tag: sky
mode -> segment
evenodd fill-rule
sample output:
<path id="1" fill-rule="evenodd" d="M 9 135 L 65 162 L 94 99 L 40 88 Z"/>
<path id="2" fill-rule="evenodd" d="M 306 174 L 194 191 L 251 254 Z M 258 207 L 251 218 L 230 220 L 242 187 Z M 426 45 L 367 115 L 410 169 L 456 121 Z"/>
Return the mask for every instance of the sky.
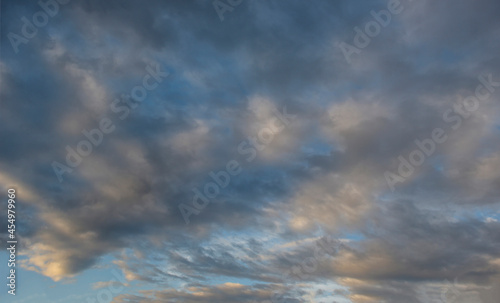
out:
<path id="1" fill-rule="evenodd" d="M 59 0 L 25 1 L 1 0 L 0 5 L 1 26 L 0 67 L 0 277 L 8 275 L 7 189 L 16 189 L 16 296 L 9 295 L 7 285 L 1 286 L 0 301 L 18 303 L 157 303 L 161 302 L 322 303 L 497 303 L 500 296 L 500 41 L 500 2 L 496 0 L 312 0 L 221 0 L 135 1 Z"/>

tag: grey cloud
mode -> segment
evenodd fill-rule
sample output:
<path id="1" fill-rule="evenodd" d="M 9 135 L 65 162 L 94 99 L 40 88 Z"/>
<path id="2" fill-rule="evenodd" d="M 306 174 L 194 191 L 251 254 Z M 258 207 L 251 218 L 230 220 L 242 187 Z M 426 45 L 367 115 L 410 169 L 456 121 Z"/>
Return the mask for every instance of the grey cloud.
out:
<path id="1" fill-rule="evenodd" d="M 397 16 L 349 66 L 334 43 L 341 41 L 352 42 L 353 28 L 369 21 L 370 11 L 385 8 L 387 1 L 311 1 L 244 1 L 221 23 L 210 1 L 151 1 L 146 5 L 136 1 L 75 1 L 63 8 L 16 56 L 5 33 L 19 30 L 21 16 L 31 16 L 39 7 L 13 1 L 2 1 L 2 40 L 0 108 L 0 185 L 7 186 L 15 180 L 20 185 L 20 202 L 30 209 L 20 231 L 29 259 L 24 265 L 58 281 L 92 268 L 104 255 L 115 254 L 120 266 L 135 279 L 151 285 L 180 280 L 208 294 L 198 300 L 189 289 L 159 291 L 152 300 L 253 302 L 286 282 L 280 276 L 294 260 L 307 258 L 308 246 L 273 256 L 266 241 L 293 241 L 327 231 L 340 238 L 356 232 L 365 238 L 353 241 L 318 270 L 307 282 L 330 281 L 345 283 L 354 301 L 418 302 L 420 285 L 460 277 L 466 283 L 480 287 L 498 283 L 498 224 L 493 217 L 498 214 L 499 175 L 491 168 L 498 164 L 498 92 L 454 133 L 441 116 L 452 104 L 475 89 L 478 74 L 491 72 L 499 80 L 497 1 L 457 1 L 419 1 Z M 266 123 L 265 110 L 255 100 L 261 98 L 298 116 L 251 164 L 237 150 L 239 144 Z M 238 159 L 244 170 L 186 227 L 177 205 L 193 200 L 192 188 L 204 185 L 210 172 L 222 170 L 230 159 Z M 66 145 L 75 146 L 83 137 L 80 130 L 95 128 L 103 116 L 110 116 L 117 127 L 60 185 L 51 168 L 51 161 L 64 161 Z M 390 193 L 383 172 L 397 169 L 399 155 L 407 156 L 415 146 L 414 140 L 427 138 L 435 127 L 444 127 L 450 136 L 394 193 Z M 171 74 L 125 120 L 120 120 L 108 106 L 140 82 L 150 62 L 156 62 Z M 225 287 L 207 286 L 207 275 L 252 280 L 261 286 Z M 213 243 L 222 231 L 253 235 L 253 240 L 228 246 Z M 154 252 L 155 257 L 122 260 L 122 248 Z M 115 301 L 148 302 L 142 293 L 120 295 Z M 155 258 L 172 262 L 170 273 L 156 268 Z M 485 302 L 493 302 L 494 290 L 481 292 Z M 130 240 L 139 235 L 149 239 L 140 245 Z M 477 218 L 478 211 L 485 211 L 490 218 Z M 360 195 L 348 194 L 351 185 Z M 49 257 L 53 247 L 59 253 Z"/>

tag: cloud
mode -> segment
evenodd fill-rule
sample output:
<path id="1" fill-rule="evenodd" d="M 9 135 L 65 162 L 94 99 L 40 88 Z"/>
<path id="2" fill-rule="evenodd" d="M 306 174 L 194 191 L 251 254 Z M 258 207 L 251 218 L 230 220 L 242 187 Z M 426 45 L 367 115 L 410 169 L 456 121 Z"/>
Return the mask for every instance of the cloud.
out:
<path id="1" fill-rule="evenodd" d="M 141 284 L 142 293 L 132 289 L 113 299 L 117 302 L 261 302 L 278 290 L 297 302 L 308 301 L 323 283 L 337 283 L 341 292 L 324 294 L 317 300 L 365 302 L 418 302 L 426 292 L 438 296 L 448 281 L 458 278 L 463 296 L 456 300 L 492 302 L 497 298 L 499 259 L 498 252 L 499 118 L 498 91 L 467 119 L 454 111 L 451 123 L 442 115 L 477 89 L 479 75 L 491 73 L 496 82 L 500 80 L 498 1 L 402 1 L 407 8 L 393 19 L 349 65 L 335 43 L 353 40 L 356 28 L 373 19 L 370 12 L 387 8 L 387 1 L 288 1 L 284 2 L 244 1 L 221 22 L 210 1 L 148 1 L 148 6 L 132 1 L 87 1 L 71 2 L 15 54 L 6 33 L 20 33 L 22 16 L 31 16 L 40 7 L 2 0 L 2 57 L 0 63 L 0 188 L 15 187 L 19 194 L 22 266 L 60 283 L 92 269 L 109 257 L 131 285 Z M 193 188 L 200 188 L 234 158 L 244 169 L 186 226 L 177 205 L 193 201 Z M 417 147 L 415 140 L 428 139 L 434 128 L 442 128 L 449 138 L 392 193 L 383 172 L 398 170 L 399 156 L 407 157 Z M 81 131 L 96 128 L 105 117 L 117 128 L 59 183 L 50 164 L 54 161 L 66 163 L 67 146 L 74 148 L 85 136 Z M 285 277 L 286 272 L 311 255 L 311 242 L 328 234 L 345 244 L 335 255 L 318 263 L 318 270 L 303 279 Z M 275 123 L 275 110 L 284 110 L 297 117 L 250 161 L 238 151 L 239 144 Z M 133 88 L 141 84 L 149 66 L 157 66 L 170 74 L 141 103 L 129 99 Z M 105 287 L 107 282 L 95 282 L 95 288 Z M 458 119 L 462 122 L 458 129 L 452 128 Z"/>

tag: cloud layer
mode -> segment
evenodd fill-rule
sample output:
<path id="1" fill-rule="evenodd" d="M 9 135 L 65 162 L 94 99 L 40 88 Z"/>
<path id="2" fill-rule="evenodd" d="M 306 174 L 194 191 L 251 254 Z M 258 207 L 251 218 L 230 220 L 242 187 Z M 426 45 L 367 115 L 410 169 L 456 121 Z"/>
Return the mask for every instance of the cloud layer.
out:
<path id="1" fill-rule="evenodd" d="M 2 0 L 2 50 L 0 66 L 0 186 L 17 188 L 23 209 L 19 222 L 24 268 L 61 282 L 93 269 L 110 255 L 129 283 L 145 283 L 140 291 L 130 290 L 115 296 L 112 302 L 272 302 L 273 296 L 296 302 L 433 302 L 453 295 L 455 302 L 496 302 L 500 284 L 499 147 L 500 29 L 498 0 L 400 1 L 404 9 L 360 52 L 352 55 L 349 64 L 339 46 L 340 41 L 354 45 L 357 31 L 373 19 L 371 12 L 387 9 L 388 1 L 244 1 L 226 11 L 222 22 L 212 1 L 86 1 L 58 4 L 59 10 L 29 41 L 14 48 L 9 33 L 23 35 L 22 16 L 31 19 L 41 6 Z M 418 142 L 430 138 L 437 127 L 448 138 L 390 189 L 385 172 L 400 175 L 401 157 L 411 162 L 411 152 L 419 149 Z M 192 203 L 198 190 L 206 195 L 205 185 L 215 181 L 211 175 L 226 170 L 231 160 L 241 169 L 199 210 Z M 344 244 L 328 258 L 312 259 L 316 240 L 326 236 L 337 239 Z M 92 142 L 85 133 L 101 128 L 102 140 L 84 157 L 82 141 Z M 477 86 L 486 97 L 471 105 L 466 97 L 477 95 Z M 191 206 L 188 225 L 178 206 L 182 204 Z M 286 111 L 295 118 L 286 124 L 276 112 Z M 66 167 L 58 179 L 54 161 Z M 109 133 L 103 132 L 102 120 L 110 122 Z M 109 281 L 94 281 L 97 288 L 113 283 Z M 68 147 L 80 155 L 80 162 L 68 153 Z M 146 90 L 149 83 L 159 85 Z"/>

